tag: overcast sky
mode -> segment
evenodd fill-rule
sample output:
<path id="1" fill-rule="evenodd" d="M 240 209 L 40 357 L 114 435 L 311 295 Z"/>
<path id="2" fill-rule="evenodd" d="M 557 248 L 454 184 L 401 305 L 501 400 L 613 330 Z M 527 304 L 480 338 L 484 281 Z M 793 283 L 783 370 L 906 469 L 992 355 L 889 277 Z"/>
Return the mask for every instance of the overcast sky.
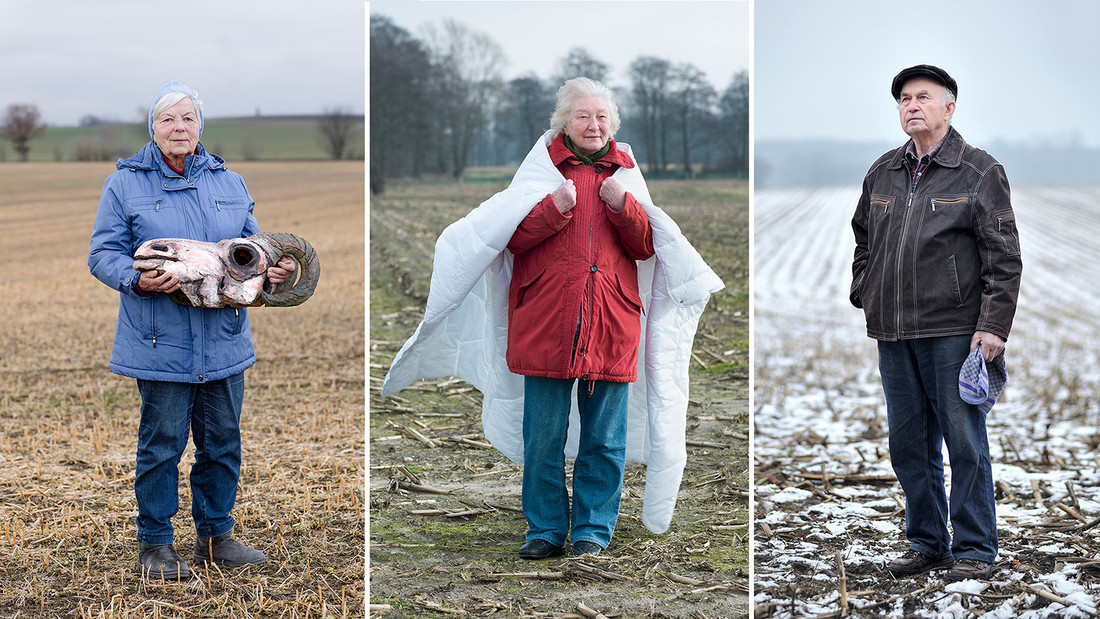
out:
<path id="1" fill-rule="evenodd" d="M 74 125 L 87 114 L 124 121 L 137 120 L 137 108 L 147 108 L 159 85 L 169 79 L 182 80 L 198 92 L 208 117 L 251 115 L 260 110 L 264 115 L 320 113 L 324 109 L 340 106 L 364 113 L 366 20 L 364 4 L 357 0 L 192 0 L 170 3 L 133 0 L 102 2 L 19 0 L 0 0 L 0 111 L 13 103 L 35 104 L 49 125 Z"/>
<path id="2" fill-rule="evenodd" d="M 746 0 L 710 1 L 524 1 L 375 1 L 370 3 L 370 13 L 385 15 L 415 36 L 422 39 L 423 25 L 431 24 L 438 28 L 446 18 L 454 19 L 471 29 L 488 35 L 502 47 L 509 63 L 502 68 L 506 80 L 531 72 L 545 80 L 557 73 L 561 59 L 574 47 L 584 47 L 593 57 L 611 67 L 610 86 L 622 88 L 629 84 L 626 68 L 639 56 L 653 56 L 679 63 L 690 62 L 706 73 L 710 83 L 719 93 L 728 86 L 737 72 L 750 69 L 750 6 Z"/>
<path id="3" fill-rule="evenodd" d="M 1100 96 L 1100 54 L 1097 50 L 1100 4 L 1089 0 L 1038 2 L 1029 0 L 927 1 L 914 4 L 865 0 L 828 1 L 804 0 L 762 0 L 755 3 L 755 139 L 760 140 L 811 137 L 863 141 L 904 141 L 895 104 L 889 95 L 891 79 L 903 68 L 924 62 L 942 67 L 958 81 L 959 97 L 954 124 L 968 141 L 980 146 L 996 139 L 1019 142 L 1079 140 L 1086 145 L 1100 148 L 1100 125 L 1094 116 Z"/>

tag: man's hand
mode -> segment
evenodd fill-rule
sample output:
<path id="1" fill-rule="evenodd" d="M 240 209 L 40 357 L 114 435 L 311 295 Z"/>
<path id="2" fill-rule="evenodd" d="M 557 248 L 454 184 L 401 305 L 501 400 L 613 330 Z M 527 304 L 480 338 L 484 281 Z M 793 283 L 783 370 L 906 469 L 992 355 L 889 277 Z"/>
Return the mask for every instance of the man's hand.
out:
<path id="1" fill-rule="evenodd" d="M 277 264 L 267 269 L 267 278 L 273 284 L 280 284 L 291 278 L 297 266 L 296 260 L 289 256 L 284 255 L 279 260 Z"/>
<path id="2" fill-rule="evenodd" d="M 970 352 L 981 345 L 982 355 L 986 362 L 992 362 L 996 357 L 1002 353 L 1005 347 L 1005 341 L 997 335 L 983 331 L 976 331 L 972 338 L 970 348 Z"/>
<path id="3" fill-rule="evenodd" d="M 613 211 L 618 212 L 624 208 L 625 204 L 626 189 L 618 180 L 612 177 L 608 177 L 601 185 L 599 193 L 600 197 Z"/>
<path id="4" fill-rule="evenodd" d="M 551 193 L 552 200 L 559 211 L 563 215 L 570 211 L 576 204 L 576 190 L 572 180 L 566 179 L 560 186 Z"/>
<path id="5" fill-rule="evenodd" d="M 152 294 L 158 292 L 170 293 L 180 288 L 180 284 L 176 276 L 170 273 L 153 270 L 146 270 L 140 272 L 139 278 L 136 285 L 138 291 L 145 294 Z"/>

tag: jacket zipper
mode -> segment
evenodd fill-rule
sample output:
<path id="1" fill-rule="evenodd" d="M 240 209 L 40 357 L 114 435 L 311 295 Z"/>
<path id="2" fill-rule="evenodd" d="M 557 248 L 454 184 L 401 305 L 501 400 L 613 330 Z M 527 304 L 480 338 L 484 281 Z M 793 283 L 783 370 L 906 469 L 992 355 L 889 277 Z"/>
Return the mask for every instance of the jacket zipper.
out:
<path id="1" fill-rule="evenodd" d="M 901 330 L 902 303 L 901 294 L 901 282 L 903 250 L 905 243 L 905 237 L 908 231 L 908 225 L 912 210 L 911 208 L 915 194 L 915 189 L 911 189 L 907 201 L 906 211 L 902 223 L 902 241 L 899 245 L 895 267 L 895 321 L 896 333 L 900 338 Z"/>

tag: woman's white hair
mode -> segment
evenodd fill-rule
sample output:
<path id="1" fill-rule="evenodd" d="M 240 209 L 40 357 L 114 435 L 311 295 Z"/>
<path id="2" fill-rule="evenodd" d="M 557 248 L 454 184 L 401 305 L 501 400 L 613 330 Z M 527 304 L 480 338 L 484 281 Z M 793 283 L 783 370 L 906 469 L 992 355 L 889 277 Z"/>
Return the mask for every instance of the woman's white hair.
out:
<path id="1" fill-rule="evenodd" d="M 191 99 L 188 95 L 178 92 L 168 92 L 161 97 L 152 108 L 151 118 L 156 119 L 166 110 L 184 99 Z M 195 105 L 197 112 L 199 106 Z M 194 100 L 191 100 L 194 106 Z"/>
<path id="2" fill-rule="evenodd" d="M 550 129 L 555 134 L 561 132 L 569 118 L 574 102 L 578 99 L 584 97 L 601 97 L 607 102 L 610 114 L 610 136 L 614 136 L 620 126 L 620 116 L 613 92 L 601 82 L 585 77 L 577 77 L 566 81 L 558 90 L 556 108 L 550 119 Z"/>

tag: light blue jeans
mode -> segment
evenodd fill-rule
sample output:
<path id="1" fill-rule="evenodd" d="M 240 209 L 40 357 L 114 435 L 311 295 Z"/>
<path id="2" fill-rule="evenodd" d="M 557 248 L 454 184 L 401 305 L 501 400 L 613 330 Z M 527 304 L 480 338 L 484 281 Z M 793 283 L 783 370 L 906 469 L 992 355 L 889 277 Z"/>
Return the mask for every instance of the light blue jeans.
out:
<path id="1" fill-rule="evenodd" d="M 601 381 L 579 381 L 577 398 L 580 415 L 580 430 L 578 454 L 574 464 L 572 511 L 566 486 L 565 463 L 565 448 L 574 379 L 557 379 L 526 376 L 525 381 L 523 430 L 524 446 L 524 462 L 522 486 L 522 506 L 528 525 L 526 540 L 543 539 L 557 546 L 563 546 L 568 534 L 574 544 L 579 541 L 590 541 L 605 549 L 612 538 L 618 517 L 624 473 L 629 383 Z"/>
<path id="2" fill-rule="evenodd" d="M 990 563 L 995 560 L 998 548 L 994 491 L 985 417 L 976 407 L 963 401 L 959 395 L 958 380 L 960 369 L 969 352 L 971 335 L 878 342 L 880 372 L 886 398 L 891 462 L 906 497 L 906 533 L 912 549 L 934 558 L 975 559 Z M 944 442 L 949 452 L 951 490 L 949 503 L 946 494 L 941 446 Z M 948 530 L 949 519 L 954 536 Z"/>
<path id="3" fill-rule="evenodd" d="M 192 513 L 198 536 L 213 537 L 233 530 L 234 520 L 229 514 L 235 503 L 241 461 L 240 417 L 243 404 L 244 380 L 242 373 L 221 380 L 199 383 L 184 383 L 142 380 L 137 381 L 142 400 L 135 474 L 135 492 L 138 508 L 138 540 L 144 544 L 157 545 L 173 543 L 174 532 L 171 519 L 178 511 L 178 465 L 187 444 L 189 428 L 195 444 L 195 462 L 191 468 Z"/>

